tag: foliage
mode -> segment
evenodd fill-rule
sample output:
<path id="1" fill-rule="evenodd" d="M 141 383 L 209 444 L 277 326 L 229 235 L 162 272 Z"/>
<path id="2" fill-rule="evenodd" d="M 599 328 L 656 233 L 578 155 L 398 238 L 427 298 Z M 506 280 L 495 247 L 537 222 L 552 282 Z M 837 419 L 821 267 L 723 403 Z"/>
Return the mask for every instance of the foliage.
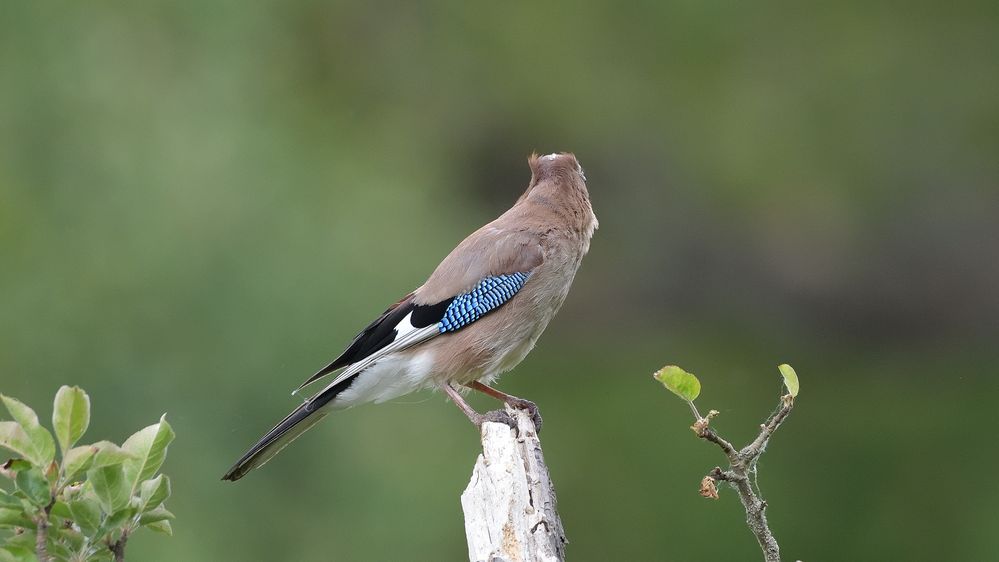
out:
<path id="1" fill-rule="evenodd" d="M 91 406 L 89 396 L 79 387 L 62 386 L 55 396 L 52 418 L 53 433 L 41 426 L 35 412 L 22 402 L 4 395 L 0 397 L 14 421 L 0 421 L 0 446 L 16 455 L 4 463 L 0 471 L 9 484 L 0 490 L 0 562 L 38 560 L 48 557 L 71 561 L 122 559 L 125 544 L 130 535 L 142 527 L 172 535 L 170 521 L 174 516 L 163 506 L 171 491 L 169 478 L 159 472 L 175 434 L 163 415 L 159 421 L 135 433 L 120 446 L 108 441 L 76 445 L 89 426 Z"/>
<path id="2" fill-rule="evenodd" d="M 784 383 L 792 398 L 797 396 L 799 391 L 799 381 L 795 371 L 789 364 L 780 364 L 778 368 L 783 378 Z"/>
<path id="3" fill-rule="evenodd" d="M 677 366 L 671 365 L 664 367 L 653 374 L 653 378 L 663 384 L 666 388 L 691 405 L 696 413 L 693 402 L 699 396 L 701 389 L 701 384 L 698 378 L 694 375 Z M 799 391 L 799 380 L 793 368 L 787 364 L 780 364 L 778 368 L 791 399 L 795 398 Z"/>
<path id="4" fill-rule="evenodd" d="M 697 398 L 700 392 L 701 387 L 700 382 L 693 374 L 687 372 L 681 368 L 676 366 L 666 366 L 658 371 L 653 375 L 655 379 L 662 383 L 665 387 L 678 396 L 686 401 L 691 402 Z"/>

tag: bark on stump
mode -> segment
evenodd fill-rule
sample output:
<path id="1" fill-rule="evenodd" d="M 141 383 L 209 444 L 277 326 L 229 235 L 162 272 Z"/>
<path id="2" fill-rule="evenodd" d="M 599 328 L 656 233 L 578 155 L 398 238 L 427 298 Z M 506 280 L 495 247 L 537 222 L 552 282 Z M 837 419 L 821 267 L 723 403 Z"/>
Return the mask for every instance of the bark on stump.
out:
<path id="1" fill-rule="evenodd" d="M 516 423 L 516 431 L 501 423 L 485 422 L 481 428 L 482 453 L 477 458 L 469 484 L 461 496 L 470 561 L 477 562 L 564 562 L 567 542 L 557 510 L 555 493 L 531 416 L 525 411 L 507 407 L 507 411 Z"/>

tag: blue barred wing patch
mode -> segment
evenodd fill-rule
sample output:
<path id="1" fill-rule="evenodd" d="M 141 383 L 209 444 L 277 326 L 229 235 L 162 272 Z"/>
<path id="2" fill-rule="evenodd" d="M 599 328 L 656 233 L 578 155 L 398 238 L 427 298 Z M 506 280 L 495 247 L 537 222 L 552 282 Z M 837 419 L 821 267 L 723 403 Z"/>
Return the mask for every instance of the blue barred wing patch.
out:
<path id="1" fill-rule="evenodd" d="M 530 274 L 519 272 L 488 277 L 479 282 L 472 290 L 455 297 L 446 310 L 442 319 L 438 325 L 440 333 L 454 332 L 474 322 L 487 313 L 508 301 L 523 287 Z"/>

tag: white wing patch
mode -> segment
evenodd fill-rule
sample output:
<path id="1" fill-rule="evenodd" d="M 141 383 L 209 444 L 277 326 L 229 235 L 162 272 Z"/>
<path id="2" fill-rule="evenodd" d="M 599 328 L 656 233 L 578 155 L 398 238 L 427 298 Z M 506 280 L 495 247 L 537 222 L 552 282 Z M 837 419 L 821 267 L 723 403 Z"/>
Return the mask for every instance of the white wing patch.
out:
<path id="1" fill-rule="evenodd" d="M 320 395 L 325 391 L 353 375 L 360 372 L 388 354 L 402 350 L 427 340 L 441 333 L 436 323 L 423 328 L 415 328 L 410 321 L 412 312 L 400 322 L 397 328 L 399 332 L 393 342 L 361 360 L 346 367 L 341 373 L 319 392 L 316 396 Z"/>
<path id="2" fill-rule="evenodd" d="M 407 334 L 417 329 L 412 323 L 412 311 L 403 318 L 395 328 L 397 332 L 396 340 L 403 337 Z"/>
<path id="3" fill-rule="evenodd" d="M 409 394 L 425 387 L 431 379 L 433 364 L 433 352 L 425 351 L 413 355 L 403 356 L 395 355 L 386 357 L 361 372 L 348 388 L 339 394 L 330 404 L 331 408 L 341 409 L 368 402 L 380 403 L 404 395 Z"/>

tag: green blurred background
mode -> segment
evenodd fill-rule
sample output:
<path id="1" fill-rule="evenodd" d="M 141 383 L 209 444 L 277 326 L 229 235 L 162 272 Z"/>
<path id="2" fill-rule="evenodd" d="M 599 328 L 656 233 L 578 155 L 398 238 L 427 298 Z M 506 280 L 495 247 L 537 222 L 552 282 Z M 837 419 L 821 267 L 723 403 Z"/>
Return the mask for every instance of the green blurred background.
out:
<path id="1" fill-rule="evenodd" d="M 689 410 L 649 377 L 657 367 L 674 362 L 698 374 L 704 385 L 700 406 L 722 411 L 715 427 L 736 441 L 748 440 L 780 394 L 778 362 L 792 363 L 803 381 L 798 407 L 762 461 L 760 484 L 771 506 L 770 522 L 789 560 L 999 560 L 999 488 L 986 476 L 999 461 L 995 446 L 999 317 L 999 3 L 885 3 L 592 2 L 556 4 L 507 2 L 185 2 L 5 2 L 0 16 L 0 390 L 35 405 L 45 418 L 60 383 L 83 385 L 96 409 L 89 437 L 119 441 L 166 411 L 178 434 L 164 470 L 174 478 L 175 537 L 139 536 L 128 543 L 132 560 L 461 560 L 466 554 L 459 500 L 479 446 L 474 429 L 440 394 L 426 393 L 334 415 L 263 469 L 232 485 L 218 479 L 251 442 L 297 403 L 288 391 L 332 357 L 378 312 L 420 283 L 461 238 L 508 207 L 530 179 L 524 157 L 531 152 L 574 151 L 586 169 L 600 229 L 563 310 L 528 359 L 499 387 L 537 401 L 546 417 L 544 442 L 574 560 L 754 560 L 759 554 L 731 490 L 714 503 L 697 496 L 699 478 L 722 460 L 719 451 L 691 436 Z"/>

